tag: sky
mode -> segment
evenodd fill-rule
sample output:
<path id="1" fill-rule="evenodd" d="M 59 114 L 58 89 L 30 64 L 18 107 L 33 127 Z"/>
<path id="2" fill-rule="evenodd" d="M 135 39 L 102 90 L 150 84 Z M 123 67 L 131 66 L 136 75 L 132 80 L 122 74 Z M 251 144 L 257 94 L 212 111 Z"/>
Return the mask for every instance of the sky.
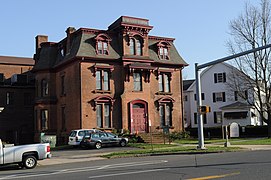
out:
<path id="1" fill-rule="evenodd" d="M 121 16 L 128 16 L 149 19 L 149 25 L 154 26 L 149 35 L 175 38 L 174 43 L 179 53 L 190 66 L 184 68 L 183 75 L 184 79 L 190 79 L 194 78 L 194 71 L 195 63 L 201 64 L 231 55 L 230 54 L 225 43 L 232 37 L 229 33 L 229 23 L 240 15 L 244 11 L 245 3 L 248 2 L 254 5 L 259 5 L 261 0 L 169 0 L 165 1 L 149 0 L 138 0 L 134 1 L 124 0 L 78 0 L 74 1 L 70 0 L 48 0 L 44 1 L 38 0 L 10 0 L 6 1 L 2 1 L 0 7 L 0 56 L 33 57 L 35 49 L 35 37 L 38 35 L 47 35 L 50 42 L 58 42 L 66 36 L 65 30 L 69 27 L 82 28 L 89 28 L 107 30 L 108 26 Z"/>

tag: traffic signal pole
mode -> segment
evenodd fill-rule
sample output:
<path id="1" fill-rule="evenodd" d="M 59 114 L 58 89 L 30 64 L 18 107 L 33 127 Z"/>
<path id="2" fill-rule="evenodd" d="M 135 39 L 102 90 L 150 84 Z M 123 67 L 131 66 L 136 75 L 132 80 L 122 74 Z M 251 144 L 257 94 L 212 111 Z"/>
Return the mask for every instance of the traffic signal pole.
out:
<path id="1" fill-rule="evenodd" d="M 197 115 L 198 131 L 198 143 L 199 143 L 197 148 L 200 149 L 207 149 L 204 146 L 204 141 L 203 126 L 202 115 L 200 111 L 200 107 L 202 106 L 201 89 L 201 84 L 200 71 L 198 69 L 198 63 L 195 63 L 195 69 L 196 75 L 195 73 L 196 81 L 196 92 L 197 108 Z"/>
<path id="2" fill-rule="evenodd" d="M 204 145 L 204 140 L 203 125 L 202 116 L 200 112 L 200 107 L 202 106 L 201 93 L 201 86 L 200 73 L 200 69 L 205 68 L 209 66 L 224 62 L 229 60 L 237 58 L 244 55 L 268 48 L 270 48 L 271 47 L 271 43 L 267 45 L 263 46 L 246 51 L 236 54 L 219 59 L 213 61 L 200 65 L 197 64 L 199 63 L 195 63 L 195 75 L 196 81 L 195 79 L 196 85 L 196 89 L 197 107 L 197 113 L 198 131 L 198 149 L 206 149 Z"/>

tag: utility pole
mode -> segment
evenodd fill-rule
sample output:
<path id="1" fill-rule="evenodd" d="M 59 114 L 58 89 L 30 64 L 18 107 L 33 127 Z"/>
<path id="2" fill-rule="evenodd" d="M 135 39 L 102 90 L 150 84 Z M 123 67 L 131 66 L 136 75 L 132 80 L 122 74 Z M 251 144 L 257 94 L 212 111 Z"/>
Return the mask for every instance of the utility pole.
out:
<path id="1" fill-rule="evenodd" d="M 200 72 L 198 69 L 198 63 L 195 63 L 195 69 L 196 85 L 196 92 L 197 108 L 197 114 L 198 130 L 198 143 L 199 143 L 197 148 L 200 149 L 207 149 L 204 146 L 204 141 L 203 126 L 202 115 L 200 111 L 200 107 L 202 106 L 201 87 L 201 83 Z"/>
<path id="2" fill-rule="evenodd" d="M 244 55 L 268 48 L 270 48 L 271 47 L 271 43 L 267 45 L 263 46 L 246 51 L 236 54 L 219 59 L 200 65 L 197 64 L 199 63 L 195 63 L 195 75 L 196 81 L 195 79 L 196 84 L 196 88 L 197 106 L 197 113 L 198 131 L 198 149 L 206 149 L 204 145 L 204 138 L 203 125 L 202 116 L 200 112 L 200 108 L 202 104 L 201 97 L 201 89 L 200 74 L 199 70 L 207 67 L 210 66 L 227 61 L 233 59 L 237 58 Z"/>

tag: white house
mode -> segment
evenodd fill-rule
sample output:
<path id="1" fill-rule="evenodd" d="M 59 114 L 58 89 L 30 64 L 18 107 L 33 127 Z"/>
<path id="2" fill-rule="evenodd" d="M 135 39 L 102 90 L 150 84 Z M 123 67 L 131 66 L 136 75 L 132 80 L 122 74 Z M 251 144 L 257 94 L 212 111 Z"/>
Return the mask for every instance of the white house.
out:
<path id="1" fill-rule="evenodd" d="M 234 78 L 237 83 L 236 78 L 241 78 L 240 73 L 237 69 L 230 65 L 226 63 L 220 63 L 209 67 L 203 70 L 200 75 L 201 79 L 202 103 L 203 105 L 207 105 L 211 107 L 211 112 L 203 115 L 203 119 L 204 127 L 216 127 L 224 125 L 229 125 L 234 122 L 241 126 L 254 125 L 261 125 L 261 123 L 257 110 L 247 102 L 254 102 L 254 92 L 253 88 L 243 87 L 245 88 L 238 88 L 239 90 L 234 90 L 234 88 L 231 88 L 231 79 Z M 185 127 L 189 127 L 196 128 L 197 126 L 196 94 L 196 89 L 195 80 L 185 80 L 183 84 L 184 96 L 184 119 Z M 241 93 L 240 89 L 244 89 Z"/>

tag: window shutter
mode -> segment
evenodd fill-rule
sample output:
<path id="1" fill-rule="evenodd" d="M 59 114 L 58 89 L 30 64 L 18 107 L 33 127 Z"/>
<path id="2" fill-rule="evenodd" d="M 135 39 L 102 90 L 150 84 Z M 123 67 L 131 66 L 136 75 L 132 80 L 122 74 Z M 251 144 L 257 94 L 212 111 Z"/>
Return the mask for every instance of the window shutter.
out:
<path id="1" fill-rule="evenodd" d="M 248 92 L 249 91 L 245 90 L 245 100 L 249 99 L 248 98 Z"/>
<path id="2" fill-rule="evenodd" d="M 235 101 L 238 101 L 238 91 L 234 91 L 234 97 Z"/>
<path id="3" fill-rule="evenodd" d="M 216 97 L 214 92 L 213 95 L 213 102 L 216 102 Z"/>
<path id="4" fill-rule="evenodd" d="M 217 74 L 215 72 L 214 77 L 214 83 L 217 83 Z"/>
<path id="5" fill-rule="evenodd" d="M 223 102 L 226 102 L 225 96 L 225 92 L 221 93 L 223 94 Z"/>
<path id="6" fill-rule="evenodd" d="M 203 114 L 203 123 L 206 124 L 207 124 L 207 115 L 205 114 Z"/>
<path id="7" fill-rule="evenodd" d="M 214 119 L 214 123 L 217 123 L 217 119 L 216 112 L 213 112 Z"/>
<path id="8" fill-rule="evenodd" d="M 223 73 L 223 82 L 226 82 L 226 73 Z"/>
<path id="9" fill-rule="evenodd" d="M 205 94 L 203 93 L 201 93 L 201 97 L 202 95 L 201 99 L 204 100 L 205 100 Z"/>
<path id="10" fill-rule="evenodd" d="M 197 124 L 197 113 L 194 113 L 194 124 Z"/>

